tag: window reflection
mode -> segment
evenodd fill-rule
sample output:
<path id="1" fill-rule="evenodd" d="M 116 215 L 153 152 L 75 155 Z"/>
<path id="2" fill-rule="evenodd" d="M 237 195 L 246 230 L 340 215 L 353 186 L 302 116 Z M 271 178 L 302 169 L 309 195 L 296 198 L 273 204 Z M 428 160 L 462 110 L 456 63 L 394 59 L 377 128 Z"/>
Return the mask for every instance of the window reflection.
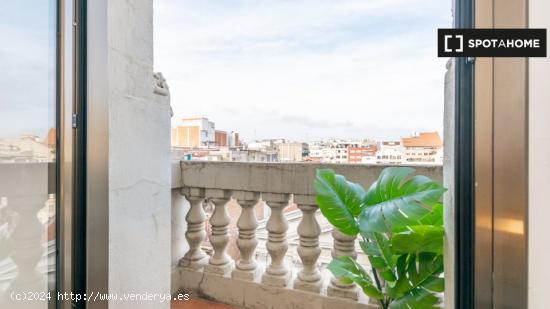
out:
<path id="1" fill-rule="evenodd" d="M 56 221 L 56 111 L 56 1 L 38 1 L 20 0 L 16 1 L 1 1 L 0 6 L 0 36 L 5 44 L 0 44 L 0 125 L 0 308 L 48 308 L 47 292 L 52 291 L 51 297 L 55 298 Z"/>

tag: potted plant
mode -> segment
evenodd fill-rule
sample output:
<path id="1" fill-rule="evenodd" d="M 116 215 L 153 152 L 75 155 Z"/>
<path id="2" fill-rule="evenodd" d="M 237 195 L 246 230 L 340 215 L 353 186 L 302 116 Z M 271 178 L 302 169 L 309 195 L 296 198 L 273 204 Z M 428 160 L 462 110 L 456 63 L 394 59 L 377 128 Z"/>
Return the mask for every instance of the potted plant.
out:
<path id="1" fill-rule="evenodd" d="M 355 183 L 346 180 L 342 175 L 338 175 L 331 169 L 317 169 L 314 185 L 317 202 L 322 213 L 333 226 L 345 234 L 359 237 L 360 246 L 370 262 L 371 269 L 367 270 L 357 263 L 353 258 L 345 256 L 334 259 L 327 268 L 343 282 L 355 282 L 367 296 L 377 300 L 381 308 L 437 308 L 440 302 L 438 295 L 444 291 L 443 264 L 443 240 L 444 234 L 441 196 L 446 190 L 441 184 L 425 176 L 417 175 L 413 176 L 414 169 L 407 167 L 388 167 L 382 171 L 377 181 L 367 190 Z"/>

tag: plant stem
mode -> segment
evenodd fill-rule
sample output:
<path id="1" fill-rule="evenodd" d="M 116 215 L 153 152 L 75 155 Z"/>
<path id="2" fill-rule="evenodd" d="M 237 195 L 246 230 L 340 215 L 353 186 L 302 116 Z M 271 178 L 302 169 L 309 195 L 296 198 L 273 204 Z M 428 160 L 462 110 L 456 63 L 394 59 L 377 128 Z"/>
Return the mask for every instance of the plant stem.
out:
<path id="1" fill-rule="evenodd" d="M 372 268 L 373 274 L 375 281 L 376 284 L 378 289 L 382 292 L 382 287 L 380 281 L 378 277 L 377 270 L 373 268 L 373 270 Z"/>
<path id="2" fill-rule="evenodd" d="M 376 269 L 373 268 L 372 270 L 375 281 L 376 284 L 378 289 L 382 292 L 382 289 L 381 284 L 378 277 Z M 386 300 L 384 299 L 383 299 L 379 300 L 382 309 L 388 309 L 388 305 Z"/>
<path id="3" fill-rule="evenodd" d="M 378 277 L 377 271 L 373 266 L 372 268 L 373 274 L 375 281 L 376 284 L 378 289 L 382 292 L 382 287 L 380 281 Z M 366 237 L 362 234 L 361 235 L 361 236 L 364 242 L 370 242 L 371 240 Z"/>

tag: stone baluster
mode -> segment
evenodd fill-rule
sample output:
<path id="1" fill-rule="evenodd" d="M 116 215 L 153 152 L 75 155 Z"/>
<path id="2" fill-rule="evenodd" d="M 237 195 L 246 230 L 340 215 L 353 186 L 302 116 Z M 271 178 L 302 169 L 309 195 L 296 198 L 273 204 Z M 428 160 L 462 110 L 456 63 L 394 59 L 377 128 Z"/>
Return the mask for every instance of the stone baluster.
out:
<path id="1" fill-rule="evenodd" d="M 291 274 L 284 260 L 285 255 L 288 249 L 286 233 L 288 229 L 288 223 L 283 213 L 284 208 L 289 204 L 289 196 L 284 194 L 282 198 L 272 199 L 266 199 L 270 201 L 267 204 L 271 211 L 271 213 L 266 225 L 268 232 L 267 250 L 271 258 L 271 261 L 262 277 L 262 283 L 267 285 L 283 287 L 288 285 Z"/>
<path id="2" fill-rule="evenodd" d="M 172 259 L 171 264 L 173 267 L 177 266 L 185 254 L 189 249 L 188 243 L 185 239 L 185 235 L 187 230 L 187 223 L 185 219 L 186 215 L 189 211 L 190 208 L 185 198 L 181 193 L 181 188 L 171 189 L 171 253 Z"/>
<path id="3" fill-rule="evenodd" d="M 48 273 L 40 269 L 38 265 L 46 252 L 47 248 L 43 244 L 43 237 L 46 226 L 41 223 L 37 214 L 44 205 L 47 195 L 30 191 L 29 195 L 9 197 L 9 203 L 7 206 L 7 212 L 10 212 L 8 219 L 11 231 L 10 239 L 13 245 L 10 257 L 17 272 L 15 277 L 10 281 L 11 277 L 7 277 L 5 294 L 0 293 L 0 307 L 3 308 L 20 308 L 39 309 L 44 307 L 44 303 L 37 301 L 18 301 L 8 296 L 14 293 L 26 293 L 30 291 L 37 293 L 46 292 L 47 286 Z M 7 296 L 2 300 L 1 296 Z"/>
<path id="4" fill-rule="evenodd" d="M 294 283 L 294 288 L 296 289 L 319 293 L 321 289 L 322 281 L 322 277 L 318 268 L 317 261 L 321 253 L 321 250 L 319 244 L 319 238 L 321 230 L 315 216 L 318 208 L 317 205 L 298 204 L 298 208 L 302 211 L 302 219 L 298 226 L 297 230 L 300 240 L 297 250 L 302 262 L 302 270 L 298 273 Z"/>
<path id="5" fill-rule="evenodd" d="M 355 259 L 357 255 L 355 248 L 355 242 L 356 236 L 352 236 L 346 235 L 341 232 L 334 227 L 332 233 L 334 244 L 332 252 L 332 257 L 335 258 L 342 256 L 350 256 Z M 347 284 L 341 282 L 339 278 L 332 276 L 328 287 L 327 288 L 327 295 L 351 299 L 356 300 L 358 299 L 358 291 L 355 283 Z"/>
<path id="6" fill-rule="evenodd" d="M 250 194 L 253 196 L 245 197 L 240 203 L 242 211 L 237 222 L 238 231 L 239 231 L 237 242 L 240 254 L 240 259 L 237 261 L 236 266 L 232 273 L 232 277 L 251 281 L 255 281 L 259 274 L 259 270 L 254 253 L 258 242 L 256 235 L 256 230 L 258 226 L 258 222 L 255 213 L 255 207 L 259 201 L 259 194 Z"/>
<path id="7" fill-rule="evenodd" d="M 190 203 L 190 209 L 185 218 L 187 225 L 187 229 L 185 236 L 189 245 L 189 249 L 180 261 L 180 266 L 190 268 L 195 270 L 203 268 L 208 261 L 208 257 L 201 247 L 206 237 L 205 224 L 206 216 L 203 207 L 205 199 L 204 194 L 204 190 L 197 189 L 197 195 L 187 194 L 187 199 Z"/>
<path id="8" fill-rule="evenodd" d="M 205 272 L 212 273 L 224 276 L 230 272 L 233 266 L 233 262 L 226 252 L 227 246 L 229 242 L 229 228 L 230 218 L 226 208 L 226 204 L 231 201 L 231 196 L 227 192 L 223 192 L 223 190 L 214 190 L 217 191 L 222 191 L 222 196 L 210 198 L 210 202 L 214 204 L 214 211 L 210 219 L 210 223 L 212 227 L 212 233 L 210 237 L 210 242 L 214 250 L 214 254 L 210 258 L 208 263 L 205 268 Z"/>

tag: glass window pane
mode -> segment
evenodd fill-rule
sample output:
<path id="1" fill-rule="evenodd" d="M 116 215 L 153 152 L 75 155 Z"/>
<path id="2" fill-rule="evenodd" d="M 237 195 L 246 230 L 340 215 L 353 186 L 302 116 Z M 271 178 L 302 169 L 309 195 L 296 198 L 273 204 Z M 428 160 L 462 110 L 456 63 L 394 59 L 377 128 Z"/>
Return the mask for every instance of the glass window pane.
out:
<path id="1" fill-rule="evenodd" d="M 1 1 L 0 6 L 0 36 L 3 42 L 0 46 L 0 119 L 0 308 L 49 308 L 48 291 L 55 299 L 56 213 L 56 7 L 56 0 L 40 1 L 19 0 L 15 1 Z"/>

